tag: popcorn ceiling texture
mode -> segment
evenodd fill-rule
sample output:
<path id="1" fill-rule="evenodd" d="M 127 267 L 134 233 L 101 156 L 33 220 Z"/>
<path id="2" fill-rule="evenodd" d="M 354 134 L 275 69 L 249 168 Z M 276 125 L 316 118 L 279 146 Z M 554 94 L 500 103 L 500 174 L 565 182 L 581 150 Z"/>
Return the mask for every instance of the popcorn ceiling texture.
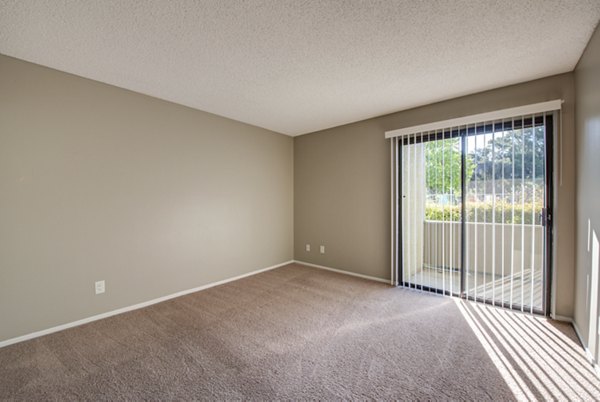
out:
<path id="1" fill-rule="evenodd" d="M 573 70 L 600 18 L 600 0 L 514 0 L 492 1 L 469 0 L 427 1 L 401 0 L 377 1 L 304 1 L 292 0 L 240 1 L 130 1 L 0 0 L 0 53 L 185 105 L 290 135 L 302 134 L 446 99 Z"/>

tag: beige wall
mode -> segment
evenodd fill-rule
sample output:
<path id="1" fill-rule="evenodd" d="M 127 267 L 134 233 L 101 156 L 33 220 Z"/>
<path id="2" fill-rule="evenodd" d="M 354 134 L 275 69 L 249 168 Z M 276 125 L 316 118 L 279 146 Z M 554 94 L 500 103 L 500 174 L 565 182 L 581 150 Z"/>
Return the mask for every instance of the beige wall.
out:
<path id="1" fill-rule="evenodd" d="M 566 101 L 563 105 L 562 186 L 557 187 L 555 221 L 557 252 L 556 259 L 556 314 L 571 317 L 573 313 L 574 259 L 574 192 L 575 188 L 574 127 L 574 75 L 569 73 L 446 101 L 297 137 L 294 140 L 294 259 L 382 278 L 390 277 L 390 146 L 384 135 L 384 131 L 440 120 L 561 98 Z M 320 244 L 326 245 L 326 253 L 322 255 L 317 251 Z M 304 250 L 306 242 L 313 246 L 310 252 Z"/>
<path id="2" fill-rule="evenodd" d="M 288 261 L 293 258 L 293 138 L 262 129 L 0 55 L 0 341 Z M 106 294 L 94 295 L 94 280 L 106 280 Z"/>
<path id="3" fill-rule="evenodd" d="M 600 29 L 597 28 L 575 71 L 576 95 L 577 164 L 577 269 L 575 322 L 586 346 L 591 350 L 597 362 L 599 357 L 598 315 L 599 311 L 598 283 L 600 266 L 597 251 L 600 246 L 593 238 L 600 239 Z M 596 292 L 592 292 L 594 281 Z M 594 257 L 594 248 L 597 249 Z"/>

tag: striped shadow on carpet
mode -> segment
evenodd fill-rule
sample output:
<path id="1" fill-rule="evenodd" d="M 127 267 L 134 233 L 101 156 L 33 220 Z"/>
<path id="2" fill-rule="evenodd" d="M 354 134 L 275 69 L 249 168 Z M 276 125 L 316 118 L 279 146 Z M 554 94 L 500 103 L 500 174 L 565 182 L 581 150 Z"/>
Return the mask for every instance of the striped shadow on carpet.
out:
<path id="1" fill-rule="evenodd" d="M 514 316 L 521 315 L 432 295 L 295 264 L 280 268 L 134 311 L 0 349 L 0 399 L 35 400 L 242 399 L 437 399 L 510 400 L 518 398 L 575 397 L 599 397 L 598 384 L 568 326 L 552 326 L 542 319 L 515 322 Z M 541 375 L 539 371 L 563 363 L 536 359 L 541 352 L 532 346 L 546 335 L 552 342 L 543 358 L 554 359 L 565 350 L 562 376 L 577 371 L 572 381 L 557 382 L 550 374 Z M 530 329 L 536 332 L 525 343 L 524 336 Z M 522 342 L 522 347 L 510 347 L 510 341 Z M 509 332 L 511 324 L 519 329 Z M 527 357 L 516 358 L 522 351 Z"/>

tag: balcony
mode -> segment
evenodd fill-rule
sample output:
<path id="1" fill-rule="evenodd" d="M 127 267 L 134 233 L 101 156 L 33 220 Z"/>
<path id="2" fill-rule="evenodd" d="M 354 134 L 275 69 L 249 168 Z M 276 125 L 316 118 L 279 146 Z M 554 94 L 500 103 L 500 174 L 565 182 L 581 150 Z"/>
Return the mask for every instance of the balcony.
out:
<path id="1" fill-rule="evenodd" d="M 468 252 L 465 261 L 465 294 L 471 297 L 493 300 L 508 306 L 524 305 L 528 311 L 530 305 L 535 309 L 541 309 L 543 300 L 544 232 L 543 225 L 521 224 L 479 223 L 470 222 L 465 224 L 466 232 L 465 240 Z M 422 225 L 423 243 L 407 242 L 404 247 L 416 247 L 423 252 L 409 253 L 417 259 L 410 264 L 418 269 L 407 270 L 409 282 L 458 294 L 460 290 L 460 276 L 462 256 L 461 238 L 463 225 L 459 222 L 449 222 L 425 220 Z"/>

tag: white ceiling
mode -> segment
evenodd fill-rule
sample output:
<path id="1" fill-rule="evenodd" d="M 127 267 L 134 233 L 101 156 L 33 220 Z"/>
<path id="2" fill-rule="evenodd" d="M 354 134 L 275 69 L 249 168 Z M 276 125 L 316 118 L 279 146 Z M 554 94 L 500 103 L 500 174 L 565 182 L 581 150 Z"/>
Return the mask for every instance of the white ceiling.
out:
<path id="1" fill-rule="evenodd" d="M 448 0 L 444 1 L 394 0 L 383 1 L 301 0 L 128 1 L 0 0 L 0 53 L 178 103 L 290 135 L 297 135 L 467 94 L 570 71 L 574 68 L 600 18 L 600 0 Z"/>

